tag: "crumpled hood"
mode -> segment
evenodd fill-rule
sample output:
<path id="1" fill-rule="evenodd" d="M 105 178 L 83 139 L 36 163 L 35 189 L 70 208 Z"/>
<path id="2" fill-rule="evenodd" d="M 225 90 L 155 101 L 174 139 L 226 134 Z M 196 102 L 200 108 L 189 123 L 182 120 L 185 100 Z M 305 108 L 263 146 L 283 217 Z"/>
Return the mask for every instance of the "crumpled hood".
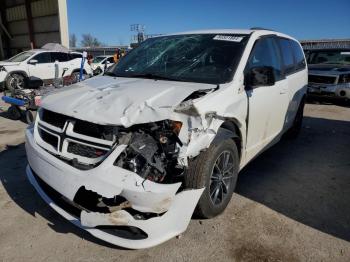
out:
<path id="1" fill-rule="evenodd" d="M 4 61 L 0 61 L 0 66 L 17 66 L 21 63 L 17 62 Z"/>
<path id="2" fill-rule="evenodd" d="M 328 75 L 339 75 L 343 74 L 350 73 L 350 65 L 330 64 L 324 64 L 326 65 L 320 64 L 313 64 L 308 66 L 309 74 Z"/>
<path id="3" fill-rule="evenodd" d="M 207 84 L 180 82 L 146 79 L 124 78 L 115 78 L 108 76 L 99 76 L 77 84 L 57 90 L 56 92 L 45 97 L 42 102 L 42 107 L 49 110 L 83 120 L 100 124 L 122 125 L 126 127 L 136 124 L 159 121 L 170 118 L 175 107 L 191 94 L 198 90 L 206 90 L 215 88 L 215 85 Z"/>

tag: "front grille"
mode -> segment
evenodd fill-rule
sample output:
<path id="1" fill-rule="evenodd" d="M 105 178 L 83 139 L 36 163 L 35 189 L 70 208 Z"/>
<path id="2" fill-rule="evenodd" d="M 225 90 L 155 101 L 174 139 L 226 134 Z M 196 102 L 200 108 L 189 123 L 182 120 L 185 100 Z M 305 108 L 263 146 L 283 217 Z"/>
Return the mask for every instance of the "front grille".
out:
<path id="1" fill-rule="evenodd" d="M 334 84 L 336 81 L 336 77 L 332 76 L 315 75 L 309 75 L 308 77 L 308 81 L 311 83 L 329 84 Z"/>
<path id="2" fill-rule="evenodd" d="M 74 131 L 76 133 L 97 138 L 105 139 L 111 141 L 113 140 L 113 136 L 114 128 L 116 127 L 110 126 L 105 126 L 81 120 L 75 120 Z"/>
<path id="3" fill-rule="evenodd" d="M 64 115 L 47 110 L 44 110 L 44 109 L 40 111 L 41 113 L 40 117 L 42 121 L 43 121 L 53 126 L 63 129 L 63 128 L 65 124 L 68 119 L 68 117 Z"/>
<path id="4" fill-rule="evenodd" d="M 43 140 L 47 143 L 51 145 L 56 149 L 58 148 L 58 141 L 59 141 L 57 136 L 53 135 L 52 134 L 48 132 L 43 129 L 40 129 L 38 130 L 39 134 Z"/>
<path id="5" fill-rule="evenodd" d="M 67 152 L 77 155 L 90 158 L 97 158 L 102 156 L 106 154 L 108 152 L 105 150 L 99 149 L 94 147 L 81 144 L 73 142 L 69 142 L 67 150 Z"/>
<path id="6" fill-rule="evenodd" d="M 55 156 L 61 159 L 78 164 L 89 166 L 89 167 L 98 165 L 108 153 L 116 142 L 116 138 L 115 131 L 116 127 L 100 125 L 60 114 L 47 110 L 41 109 L 38 115 L 38 121 L 36 125 L 37 137 L 36 142 L 50 153 Z"/>

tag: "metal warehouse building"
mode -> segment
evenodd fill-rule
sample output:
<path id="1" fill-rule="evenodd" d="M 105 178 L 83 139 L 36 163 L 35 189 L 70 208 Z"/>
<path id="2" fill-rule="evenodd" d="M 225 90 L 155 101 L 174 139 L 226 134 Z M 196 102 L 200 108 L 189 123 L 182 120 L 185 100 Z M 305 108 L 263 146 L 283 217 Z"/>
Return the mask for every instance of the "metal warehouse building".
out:
<path id="1" fill-rule="evenodd" d="M 7 58 L 21 51 L 33 48 L 39 48 L 48 42 L 59 43 L 67 47 L 69 46 L 69 42 L 68 25 L 66 0 L 0 0 L 0 60 Z"/>
<path id="2" fill-rule="evenodd" d="M 350 39 L 323 39 L 319 40 L 304 40 L 300 41 L 301 45 L 302 45 L 304 50 L 316 49 L 329 48 L 350 48 Z"/>

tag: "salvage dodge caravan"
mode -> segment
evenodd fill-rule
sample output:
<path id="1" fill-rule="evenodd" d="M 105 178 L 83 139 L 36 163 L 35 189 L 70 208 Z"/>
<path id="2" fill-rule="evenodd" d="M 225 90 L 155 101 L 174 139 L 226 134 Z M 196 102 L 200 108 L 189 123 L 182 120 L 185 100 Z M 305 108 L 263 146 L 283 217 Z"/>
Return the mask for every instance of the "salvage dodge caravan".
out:
<path id="1" fill-rule="evenodd" d="M 74 224 L 84 229 L 96 237 L 119 246 L 136 249 L 150 247 L 161 243 L 185 231 L 194 212 L 197 217 L 210 218 L 222 213 L 229 202 L 235 188 L 238 172 L 251 160 L 264 150 L 279 140 L 283 134 L 292 137 L 297 135 L 301 127 L 307 82 L 307 69 L 302 48 L 296 40 L 284 34 L 268 30 L 254 29 L 250 30 L 216 30 L 189 32 L 156 37 L 148 39 L 101 75 L 62 89 L 44 98 L 34 124 L 26 130 L 26 148 L 28 159 L 27 176 L 42 198 L 61 215 Z"/>

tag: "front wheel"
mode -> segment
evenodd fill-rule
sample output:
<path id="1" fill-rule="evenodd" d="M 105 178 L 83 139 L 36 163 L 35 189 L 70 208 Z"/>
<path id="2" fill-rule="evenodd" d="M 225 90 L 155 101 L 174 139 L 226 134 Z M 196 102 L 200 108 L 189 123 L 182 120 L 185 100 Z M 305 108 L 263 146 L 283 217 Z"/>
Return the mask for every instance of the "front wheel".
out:
<path id="1" fill-rule="evenodd" d="M 223 212 L 227 206 L 231 198 L 236 185 L 238 175 L 239 157 L 237 147 L 232 139 L 229 138 L 213 144 L 206 150 L 189 163 L 189 169 L 185 176 L 185 184 L 187 188 L 201 188 L 206 187 L 197 205 L 195 212 L 196 215 L 202 218 L 211 218 Z"/>
<path id="2" fill-rule="evenodd" d="M 23 75 L 15 73 L 13 73 L 8 76 L 6 80 L 6 86 L 9 91 L 13 93 L 16 90 L 20 90 L 25 88 L 25 79 Z"/>

